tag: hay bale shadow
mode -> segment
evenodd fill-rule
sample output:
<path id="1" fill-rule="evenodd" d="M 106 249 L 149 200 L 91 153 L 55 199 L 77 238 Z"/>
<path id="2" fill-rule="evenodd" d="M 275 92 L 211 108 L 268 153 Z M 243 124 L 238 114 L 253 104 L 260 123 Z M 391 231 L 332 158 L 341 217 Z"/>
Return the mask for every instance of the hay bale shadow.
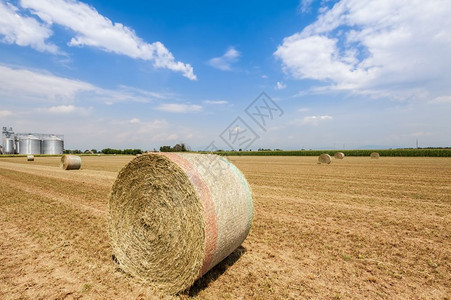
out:
<path id="1" fill-rule="evenodd" d="M 203 276 L 197 280 L 195 282 L 190 289 L 187 290 L 187 294 L 191 297 L 195 297 L 202 291 L 208 287 L 210 283 L 216 280 L 231 266 L 238 261 L 243 254 L 248 250 L 242 246 L 240 246 L 236 249 L 228 256 L 222 261 L 214 267 Z"/>

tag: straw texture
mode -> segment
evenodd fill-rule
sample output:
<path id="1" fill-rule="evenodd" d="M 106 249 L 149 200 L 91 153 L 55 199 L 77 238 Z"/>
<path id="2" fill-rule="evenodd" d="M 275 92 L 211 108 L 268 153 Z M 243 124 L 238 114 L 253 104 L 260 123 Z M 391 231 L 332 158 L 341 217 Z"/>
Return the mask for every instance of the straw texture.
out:
<path id="1" fill-rule="evenodd" d="M 34 155 L 27 155 L 27 161 L 34 161 Z"/>
<path id="2" fill-rule="evenodd" d="M 345 156 L 345 154 L 341 152 L 338 152 L 334 154 L 334 158 L 337 159 L 343 159 Z"/>
<path id="3" fill-rule="evenodd" d="M 372 152 L 370 155 L 371 158 L 374 159 L 379 159 L 380 156 L 379 153 L 375 152 Z"/>
<path id="4" fill-rule="evenodd" d="M 332 159 L 331 160 L 331 156 L 328 154 L 321 154 L 318 158 L 318 164 L 330 164 Z"/>
<path id="5" fill-rule="evenodd" d="M 248 184 L 239 170 L 227 160 L 221 156 L 184 153 L 163 153 L 159 154 L 147 154 L 137 157 L 121 170 L 113 186 L 109 205 L 109 230 L 113 252 L 121 269 L 141 280 L 171 294 L 177 293 L 188 288 L 200 277 L 235 250 L 245 239 L 250 229 L 253 213 L 252 195 Z"/>
<path id="6" fill-rule="evenodd" d="M 72 155 L 63 155 L 61 158 L 61 160 L 60 165 L 62 169 L 67 170 L 77 170 L 81 168 L 81 158 L 80 156 Z"/>

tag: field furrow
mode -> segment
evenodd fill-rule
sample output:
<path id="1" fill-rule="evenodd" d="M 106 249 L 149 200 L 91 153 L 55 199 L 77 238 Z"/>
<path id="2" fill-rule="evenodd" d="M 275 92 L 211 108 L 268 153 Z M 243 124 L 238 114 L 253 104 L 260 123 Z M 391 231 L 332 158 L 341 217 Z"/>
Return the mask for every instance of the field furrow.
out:
<path id="1" fill-rule="evenodd" d="M 13 298 L 18 295 L 32 299 L 39 297 L 44 298 L 52 298 L 58 295 L 71 295 L 75 298 L 87 295 L 97 298 L 118 298 L 133 295 L 137 296 L 145 290 L 129 280 L 124 274 L 118 271 L 112 259 L 107 230 L 106 215 L 97 216 L 90 211 L 51 199 L 26 192 L 1 183 L 0 196 L 2 200 L 0 204 L 0 223 L 8 223 L 13 233 L 15 228 L 21 238 L 32 244 L 31 250 L 37 248 L 32 257 L 23 262 L 22 257 L 28 256 L 28 247 L 24 248 L 20 240 L 12 241 L 11 233 L 6 225 L 1 227 L 2 233 L 0 240 L 1 247 L 17 253 L 15 263 L 5 263 L 10 259 L 15 257 L 2 256 L 2 273 L 10 283 L 2 291 L 1 298 Z M 44 272 L 48 279 L 54 279 L 61 280 L 62 284 L 35 277 Z M 61 271 L 67 269 L 71 271 L 66 274 Z M 27 276 L 21 277 L 22 272 Z M 15 295 L 14 290 L 19 292 Z"/>
<path id="2" fill-rule="evenodd" d="M 7 177 L 3 175 L 0 175 L 0 180 L 5 184 L 20 190 L 26 193 L 30 194 L 31 197 L 38 196 L 47 198 L 63 204 L 83 209 L 97 215 L 106 215 L 108 210 L 104 207 L 101 209 L 99 209 L 82 203 L 86 201 L 84 198 L 73 195 L 69 197 L 61 193 L 53 193 L 48 190 L 37 187 L 39 186 L 32 185 L 15 180 L 12 180 Z"/>
<path id="3" fill-rule="evenodd" d="M 32 165 L 28 165 L 16 163 L 12 163 L 6 162 L 0 160 L 0 168 L 2 169 L 20 172 L 26 174 L 25 176 L 30 175 L 34 175 L 51 178 L 58 179 L 65 179 L 74 182 L 82 182 L 80 183 L 90 182 L 90 184 L 94 184 L 105 187 L 111 187 L 112 184 L 118 173 L 107 171 L 97 171 L 88 169 L 86 170 L 78 170 L 74 172 L 62 170 L 62 169 L 58 167 L 48 166 L 43 166 L 34 164 Z"/>
<path id="4" fill-rule="evenodd" d="M 7 170 L 0 168 L 0 178 L 3 178 L 4 182 L 30 193 L 47 197 L 69 204 L 83 206 L 102 213 L 106 213 L 108 208 L 108 199 L 110 191 L 110 187 L 100 186 L 95 183 L 93 184 L 88 178 L 81 182 L 76 182 L 65 179 L 58 179 L 50 177 L 28 174 L 25 177 L 23 173 L 17 171 Z"/>

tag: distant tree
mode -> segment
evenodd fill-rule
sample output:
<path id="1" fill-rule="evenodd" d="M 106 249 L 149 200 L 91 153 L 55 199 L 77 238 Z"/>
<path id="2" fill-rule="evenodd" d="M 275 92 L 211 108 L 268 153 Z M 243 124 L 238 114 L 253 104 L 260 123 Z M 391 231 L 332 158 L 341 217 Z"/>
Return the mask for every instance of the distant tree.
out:
<path id="1" fill-rule="evenodd" d="M 171 146 L 161 146 L 160 149 L 161 152 L 171 152 L 172 148 L 171 150 Z"/>
<path id="2" fill-rule="evenodd" d="M 189 147 L 185 144 L 183 143 L 179 143 L 172 147 L 170 146 L 161 146 L 160 149 L 161 152 L 183 152 L 190 151 Z"/>
<path id="3" fill-rule="evenodd" d="M 172 149 L 173 152 L 186 152 L 187 150 L 187 148 L 185 144 L 183 143 L 178 143 L 180 144 L 176 144 Z"/>
<path id="4" fill-rule="evenodd" d="M 140 149 L 124 149 L 121 154 L 125 154 L 132 155 L 141 154 L 144 152 Z"/>
<path id="5" fill-rule="evenodd" d="M 97 154 L 98 151 L 95 149 L 91 149 L 91 151 L 93 154 Z"/>
<path id="6" fill-rule="evenodd" d="M 103 149 L 101 152 L 104 154 L 122 154 L 122 150 L 107 148 Z"/>

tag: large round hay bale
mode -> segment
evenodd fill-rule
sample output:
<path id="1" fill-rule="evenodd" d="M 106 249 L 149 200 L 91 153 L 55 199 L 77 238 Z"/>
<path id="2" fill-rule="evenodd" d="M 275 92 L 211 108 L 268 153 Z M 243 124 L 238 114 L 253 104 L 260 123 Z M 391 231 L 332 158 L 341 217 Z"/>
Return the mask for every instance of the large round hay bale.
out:
<path id="1" fill-rule="evenodd" d="M 379 159 L 380 156 L 379 153 L 375 152 L 372 152 L 370 155 L 371 159 Z"/>
<path id="2" fill-rule="evenodd" d="M 343 159 L 345 156 L 346 155 L 342 152 L 338 152 L 334 154 L 334 158 L 337 159 Z"/>
<path id="3" fill-rule="evenodd" d="M 247 181 L 238 169 L 225 158 L 216 155 L 180 153 L 161 153 L 138 156 L 121 170 L 113 186 L 109 204 L 109 232 L 114 256 L 121 269 L 135 277 L 160 289 L 165 292 L 173 294 L 186 290 L 200 277 L 234 251 L 245 239 L 250 229 L 253 215 L 252 195 Z"/>
<path id="4" fill-rule="evenodd" d="M 61 158 L 60 166 L 65 170 L 77 170 L 81 168 L 81 158 L 80 156 L 72 155 L 63 155 Z"/>
<path id="5" fill-rule="evenodd" d="M 321 154 L 318 158 L 318 163 L 321 164 L 330 164 L 332 159 L 331 160 L 331 156 L 328 154 Z"/>
<path id="6" fill-rule="evenodd" d="M 34 161 L 34 155 L 27 155 L 27 161 Z"/>

